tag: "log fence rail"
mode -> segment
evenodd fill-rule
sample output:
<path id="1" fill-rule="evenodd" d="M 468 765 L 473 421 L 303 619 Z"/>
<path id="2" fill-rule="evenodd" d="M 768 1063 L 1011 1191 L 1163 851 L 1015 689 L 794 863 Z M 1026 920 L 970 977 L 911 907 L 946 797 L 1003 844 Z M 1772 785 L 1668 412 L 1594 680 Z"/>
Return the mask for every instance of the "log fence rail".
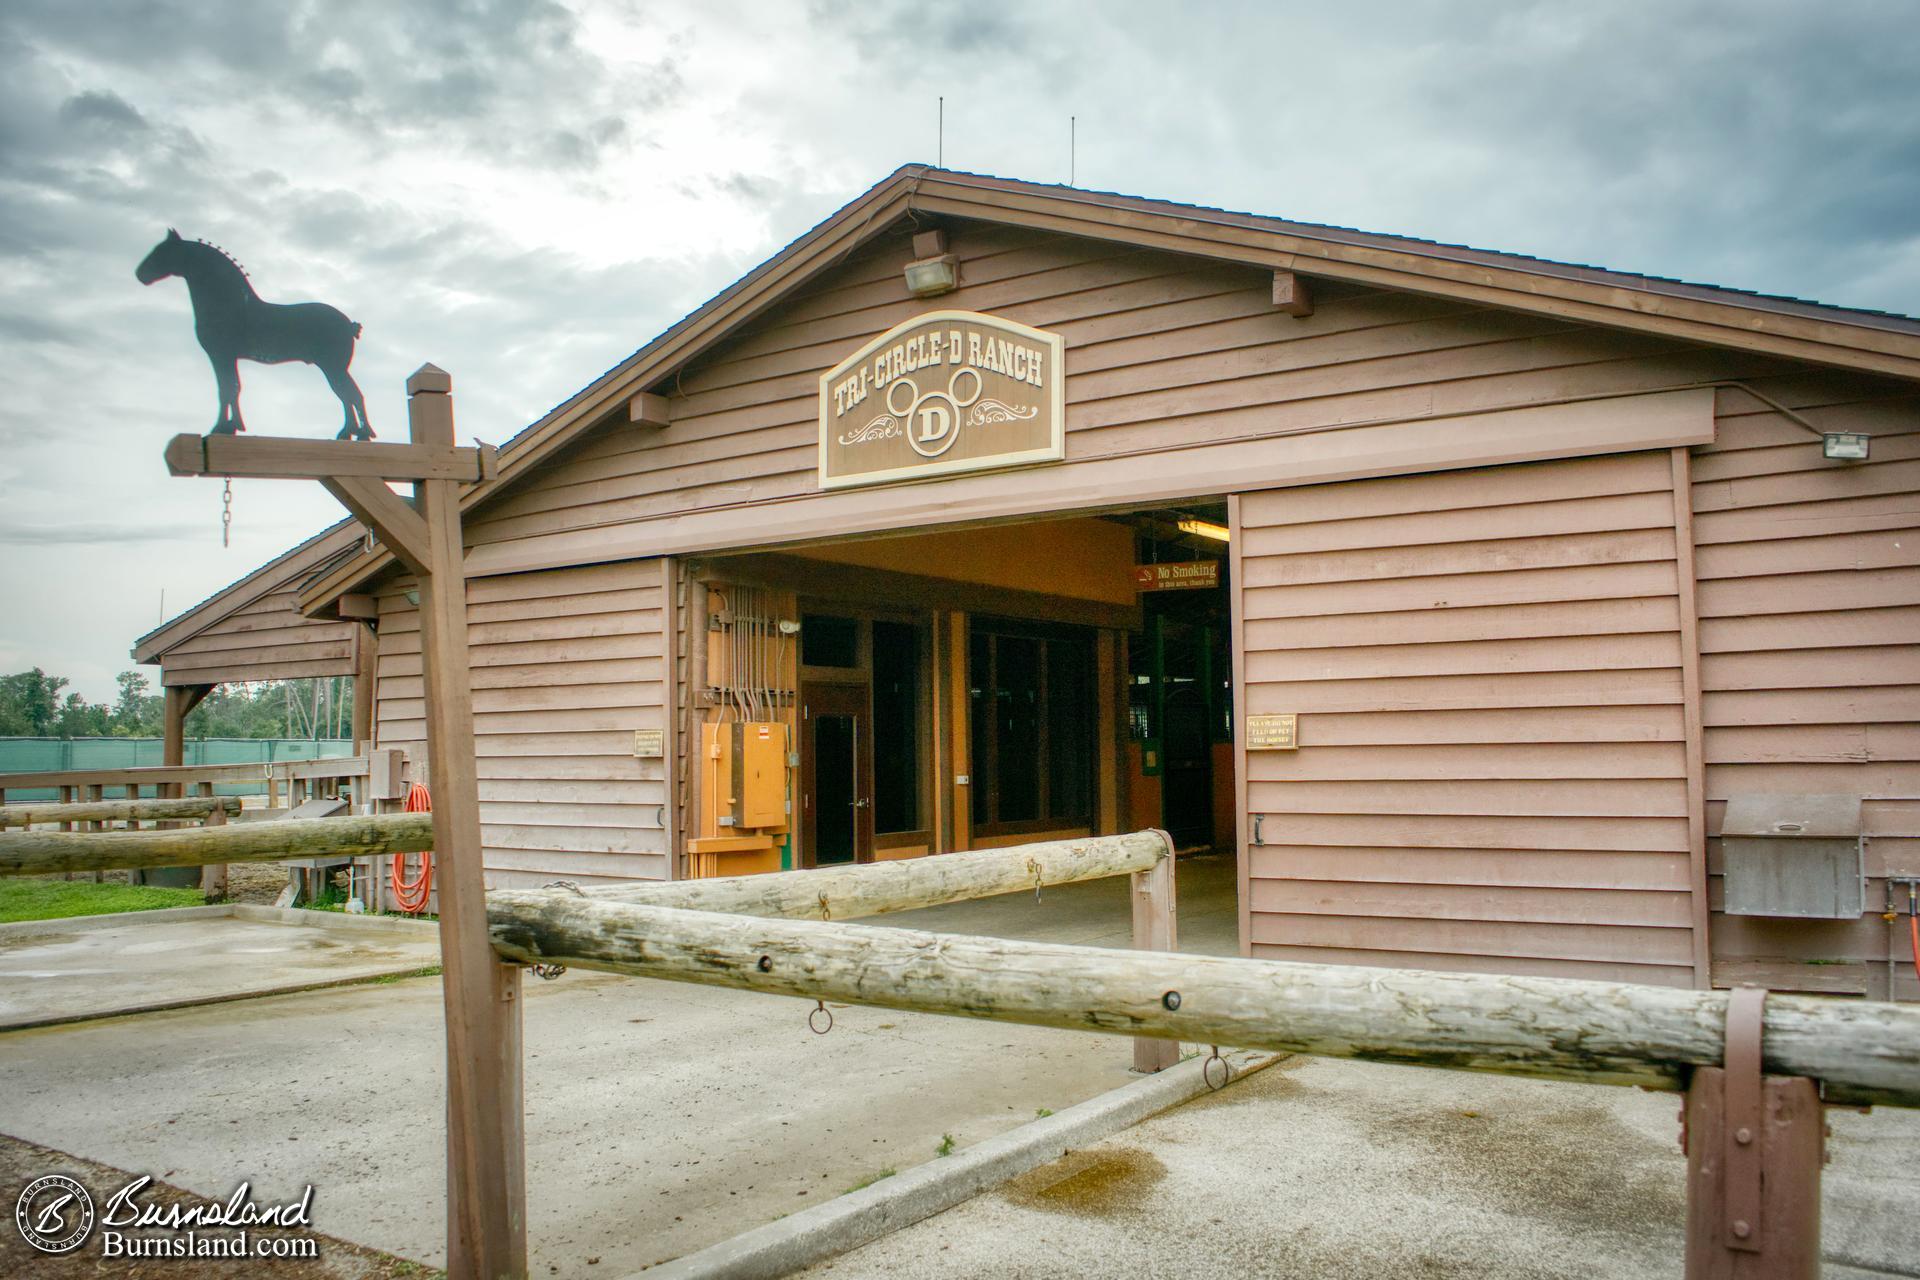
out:
<path id="1" fill-rule="evenodd" d="M 1137 903 L 1171 882 L 1172 856 L 1161 832 L 1144 832 L 851 868 L 595 889 L 493 890 L 485 899 L 493 954 L 512 965 L 565 966 L 859 1004 L 1124 1035 L 1177 1047 L 1182 1041 L 1685 1092 L 1688 1175 L 1687 1275 L 1694 1279 L 1818 1275 L 1822 1104 L 1920 1106 L 1920 1008 L 1865 1001 L 1653 987 L 1563 979 L 1333 966 L 1178 954 L 1170 949 L 1173 922 L 1142 910 L 1134 951 L 957 935 L 846 923 L 849 918 L 1123 873 L 1133 878 Z M 290 849 L 332 848 L 370 855 L 432 847 L 428 815 L 398 814 L 237 825 L 219 829 L 108 833 L 28 832 L 0 837 L 0 874 L 279 859 Z"/>

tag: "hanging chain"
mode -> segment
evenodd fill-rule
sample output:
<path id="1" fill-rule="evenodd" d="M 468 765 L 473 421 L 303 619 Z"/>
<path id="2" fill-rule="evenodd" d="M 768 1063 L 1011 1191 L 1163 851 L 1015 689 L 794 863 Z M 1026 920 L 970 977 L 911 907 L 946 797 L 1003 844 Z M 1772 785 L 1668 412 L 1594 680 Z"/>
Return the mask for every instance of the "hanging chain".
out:
<path id="1" fill-rule="evenodd" d="M 232 505 L 233 495 L 231 477 L 226 477 L 222 501 L 221 523 L 222 531 L 222 544 L 223 548 L 230 546 L 230 533 L 232 521 Z"/>

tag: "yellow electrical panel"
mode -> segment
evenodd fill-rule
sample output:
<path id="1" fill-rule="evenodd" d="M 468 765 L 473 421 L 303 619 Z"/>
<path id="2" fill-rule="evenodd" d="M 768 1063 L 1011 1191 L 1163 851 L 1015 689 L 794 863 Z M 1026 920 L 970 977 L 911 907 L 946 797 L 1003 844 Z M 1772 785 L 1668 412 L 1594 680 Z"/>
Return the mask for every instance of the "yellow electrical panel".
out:
<path id="1" fill-rule="evenodd" d="M 732 754 L 734 815 L 737 827 L 757 831 L 785 830 L 788 826 L 786 777 L 787 761 L 786 725 L 776 722 L 734 722 L 731 726 L 735 743 Z"/>
<path id="2" fill-rule="evenodd" d="M 791 826 L 788 810 L 788 730 L 783 723 L 729 721 L 702 725 L 701 815 L 696 836 L 688 843 L 693 858 L 692 875 L 699 876 L 746 874 L 780 869 L 779 843 Z"/>

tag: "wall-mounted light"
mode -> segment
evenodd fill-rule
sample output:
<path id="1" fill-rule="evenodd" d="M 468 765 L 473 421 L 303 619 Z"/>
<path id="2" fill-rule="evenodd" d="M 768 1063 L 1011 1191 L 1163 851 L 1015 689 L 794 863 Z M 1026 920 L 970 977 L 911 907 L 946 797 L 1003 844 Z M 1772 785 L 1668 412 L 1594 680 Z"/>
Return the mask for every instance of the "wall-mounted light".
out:
<path id="1" fill-rule="evenodd" d="M 1230 532 L 1228 528 L 1212 522 L 1187 517 L 1177 522 L 1180 532 L 1224 542 L 1230 541 Z"/>
<path id="2" fill-rule="evenodd" d="M 937 296 L 951 291 L 957 287 L 957 266 L 955 258 L 948 253 L 933 257 L 919 259 L 908 263 L 903 272 L 908 293 L 916 299 Z"/>
<path id="3" fill-rule="evenodd" d="M 1824 457 L 1831 460 L 1863 461 L 1868 460 L 1870 447 L 1870 436 L 1864 433 L 1844 432 L 1827 432 L 1822 434 Z"/>
<path id="4" fill-rule="evenodd" d="M 420 592 L 416 589 L 411 589 L 404 592 L 404 597 L 408 604 L 418 608 L 420 602 Z"/>

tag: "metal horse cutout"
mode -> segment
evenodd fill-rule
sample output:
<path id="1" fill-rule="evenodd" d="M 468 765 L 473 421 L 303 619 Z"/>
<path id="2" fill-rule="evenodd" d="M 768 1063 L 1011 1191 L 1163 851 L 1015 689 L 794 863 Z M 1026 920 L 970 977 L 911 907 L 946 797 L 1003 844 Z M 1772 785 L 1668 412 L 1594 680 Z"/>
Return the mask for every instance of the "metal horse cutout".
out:
<path id="1" fill-rule="evenodd" d="M 255 292 L 244 270 L 225 251 L 204 242 L 185 240 L 172 228 L 136 268 L 136 278 L 146 286 L 174 275 L 186 280 L 194 311 L 196 334 L 213 367 L 221 405 L 212 434 L 229 434 L 245 430 L 239 408 L 240 380 L 236 363 L 242 358 L 269 365 L 299 361 L 318 366 L 341 403 L 346 419 L 337 439 L 373 439 L 362 394 L 347 369 L 362 327 L 332 306 L 315 302 L 279 304 L 264 301 Z"/>

